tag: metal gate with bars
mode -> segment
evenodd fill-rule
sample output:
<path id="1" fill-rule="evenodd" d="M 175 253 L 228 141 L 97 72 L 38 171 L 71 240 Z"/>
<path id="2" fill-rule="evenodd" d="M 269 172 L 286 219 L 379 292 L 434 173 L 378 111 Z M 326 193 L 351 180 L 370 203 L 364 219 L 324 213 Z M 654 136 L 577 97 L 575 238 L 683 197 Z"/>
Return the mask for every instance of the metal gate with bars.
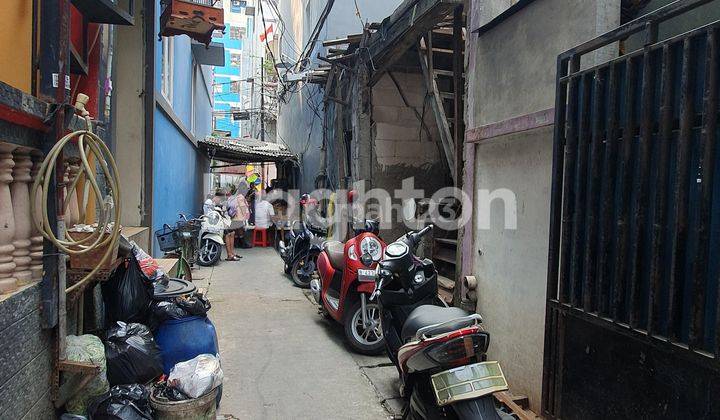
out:
<path id="1" fill-rule="evenodd" d="M 680 0 L 559 55 L 554 138 L 543 395 L 543 413 L 550 418 L 623 418 L 720 417 L 720 332 L 719 325 L 720 224 L 720 154 L 717 149 L 720 82 L 720 21 L 658 42 L 658 25 L 712 1 L 708 0 Z M 583 62 L 591 53 L 632 36 L 643 38 L 644 47 L 592 68 Z"/>

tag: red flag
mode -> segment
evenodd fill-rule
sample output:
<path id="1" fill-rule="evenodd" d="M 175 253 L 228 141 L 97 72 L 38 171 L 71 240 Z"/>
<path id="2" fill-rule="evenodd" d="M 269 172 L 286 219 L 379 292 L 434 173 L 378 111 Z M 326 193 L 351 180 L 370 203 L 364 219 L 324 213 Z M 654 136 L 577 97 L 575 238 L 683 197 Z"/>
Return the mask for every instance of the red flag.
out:
<path id="1" fill-rule="evenodd" d="M 270 26 L 266 28 L 266 29 L 260 36 L 260 40 L 261 42 L 265 42 L 266 38 L 272 38 L 272 34 L 274 30 L 273 27 L 272 23 Z"/>

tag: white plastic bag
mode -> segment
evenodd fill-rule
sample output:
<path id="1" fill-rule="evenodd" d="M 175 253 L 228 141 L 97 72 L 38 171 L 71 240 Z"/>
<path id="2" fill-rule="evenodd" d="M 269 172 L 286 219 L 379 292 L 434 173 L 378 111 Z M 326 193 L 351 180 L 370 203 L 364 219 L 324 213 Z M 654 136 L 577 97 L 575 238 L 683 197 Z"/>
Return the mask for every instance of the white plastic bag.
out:
<path id="1" fill-rule="evenodd" d="M 177 363 L 170 372 L 167 381 L 168 385 L 181 391 L 192 398 L 197 398 L 209 392 L 221 384 L 223 379 L 223 373 L 220 364 L 219 358 L 210 354 L 201 354 L 191 360 Z"/>

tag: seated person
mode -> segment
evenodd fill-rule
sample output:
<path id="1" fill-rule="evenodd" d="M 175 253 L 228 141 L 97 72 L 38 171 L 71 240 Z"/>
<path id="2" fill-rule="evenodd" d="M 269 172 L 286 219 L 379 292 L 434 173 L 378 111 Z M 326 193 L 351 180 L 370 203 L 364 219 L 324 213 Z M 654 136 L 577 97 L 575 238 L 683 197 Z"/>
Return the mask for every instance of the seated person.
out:
<path id="1" fill-rule="evenodd" d="M 277 218 L 275 214 L 274 208 L 271 203 L 266 200 L 264 195 L 260 192 L 256 193 L 254 215 L 255 217 L 255 227 L 262 229 L 266 229 L 273 225 Z"/>

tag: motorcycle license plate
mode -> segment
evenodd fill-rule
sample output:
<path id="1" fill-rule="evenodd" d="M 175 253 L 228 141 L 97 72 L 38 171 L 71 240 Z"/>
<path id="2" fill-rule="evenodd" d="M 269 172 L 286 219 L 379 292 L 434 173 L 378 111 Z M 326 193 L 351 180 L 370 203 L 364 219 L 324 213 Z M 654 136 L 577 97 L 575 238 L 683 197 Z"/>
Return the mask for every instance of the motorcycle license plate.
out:
<path id="1" fill-rule="evenodd" d="M 376 278 L 376 271 L 371 269 L 358 269 L 358 280 L 362 282 L 374 282 Z"/>
<path id="2" fill-rule="evenodd" d="M 488 361 L 459 367 L 433 375 L 431 379 L 436 398 L 439 406 L 443 406 L 458 401 L 477 398 L 500 391 L 508 390 L 508 385 L 498 361 Z"/>

